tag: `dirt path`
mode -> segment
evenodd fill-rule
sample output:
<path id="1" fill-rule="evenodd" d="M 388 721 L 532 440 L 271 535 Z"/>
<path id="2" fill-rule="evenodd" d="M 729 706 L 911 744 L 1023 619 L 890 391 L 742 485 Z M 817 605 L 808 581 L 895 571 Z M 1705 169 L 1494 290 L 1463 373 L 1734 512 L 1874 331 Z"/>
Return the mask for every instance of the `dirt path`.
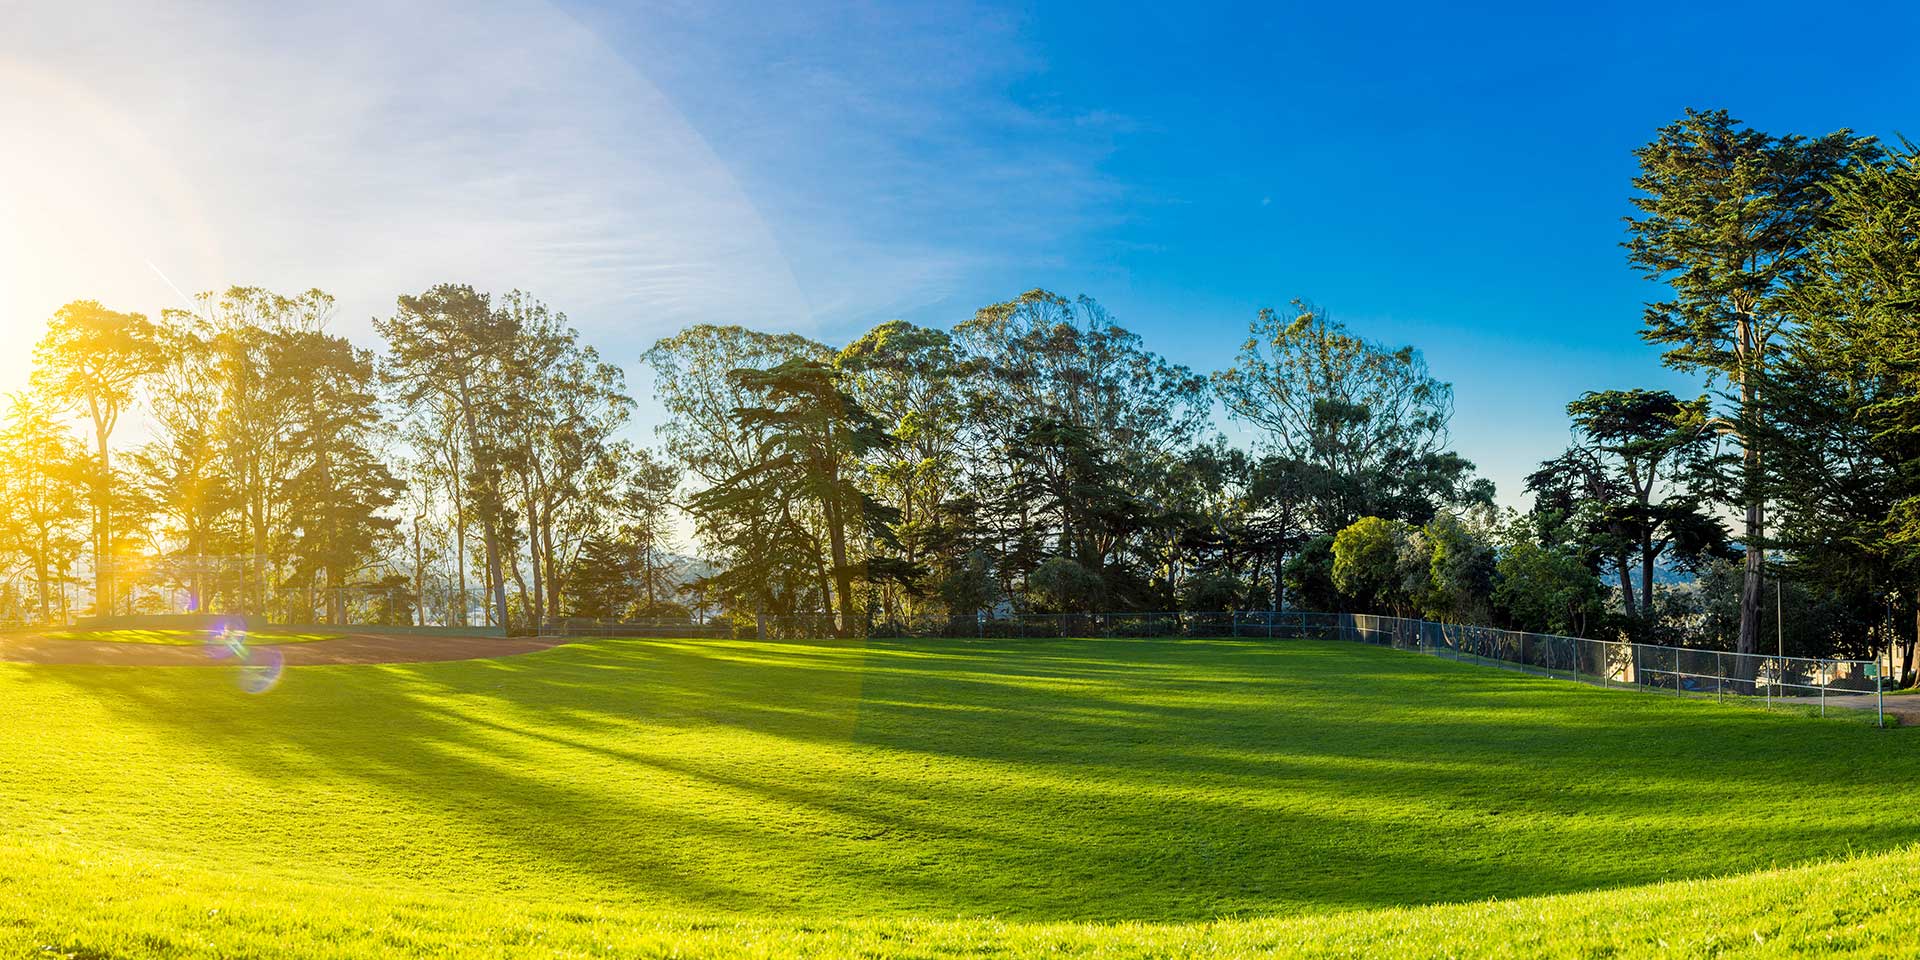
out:
<path id="1" fill-rule="evenodd" d="M 548 649 L 566 642 L 563 638 L 511 638 L 404 634 L 356 633 L 333 639 L 274 645 L 287 665 L 364 664 L 431 662 L 503 657 Z M 0 662 L 129 666 L 231 666 L 232 660 L 214 658 L 204 646 L 149 644 L 51 638 L 36 634 L 0 635 Z"/>

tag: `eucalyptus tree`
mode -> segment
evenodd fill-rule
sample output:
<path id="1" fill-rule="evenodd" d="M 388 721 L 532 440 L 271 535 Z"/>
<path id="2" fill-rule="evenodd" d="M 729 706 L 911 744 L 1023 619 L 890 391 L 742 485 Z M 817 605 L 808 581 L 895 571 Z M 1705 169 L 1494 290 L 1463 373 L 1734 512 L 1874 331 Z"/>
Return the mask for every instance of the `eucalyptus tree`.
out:
<path id="1" fill-rule="evenodd" d="M 168 310 L 164 315 L 161 336 L 162 361 L 149 380 L 149 439 L 130 456 L 158 514 L 166 519 L 162 537 L 171 544 L 177 579 L 187 589 L 189 610 L 205 611 L 219 585 L 219 577 L 208 578 L 220 569 L 221 533 L 233 529 L 229 514 L 237 501 L 221 442 L 222 398 L 217 357 L 212 343 L 214 332 L 209 323 L 191 311 Z"/>
<path id="2" fill-rule="evenodd" d="M 104 613 L 112 603 L 118 532 L 114 524 L 115 481 L 109 442 L 123 415 L 135 405 L 139 385 L 159 365 L 159 329 L 142 314 L 111 311 L 95 301 L 83 300 L 63 305 L 50 320 L 47 331 L 34 349 L 34 388 L 85 417 L 92 430 L 95 460 L 89 474 L 96 609 Z"/>
<path id="3" fill-rule="evenodd" d="M 1421 355 L 1411 347 L 1390 348 L 1356 335 L 1321 310 L 1296 299 L 1291 320 L 1268 308 L 1259 312 L 1232 365 L 1213 375 L 1214 386 L 1229 416 L 1259 428 L 1263 445 L 1274 454 L 1317 467 L 1329 482 L 1322 487 L 1319 523 L 1323 532 L 1337 531 L 1361 515 L 1390 515 L 1424 523 L 1439 507 L 1491 499 L 1490 487 L 1472 480 L 1473 465 L 1446 448 L 1452 411 L 1452 386 L 1431 376 Z"/>
<path id="4" fill-rule="evenodd" d="M 0 431 L 0 505 L 13 545 L 31 570 L 34 583 L 35 614 L 40 623 L 56 620 L 52 591 L 58 584 L 56 574 L 68 566 L 79 552 L 87 517 L 85 492 L 90 476 L 88 457 L 83 447 L 61 422 L 62 409 L 33 389 L 11 395 L 4 427 Z"/>
<path id="5" fill-rule="evenodd" d="M 1011 594 L 1011 575 L 1032 569 L 1043 558 L 1031 538 L 1043 529 L 1055 556 L 1075 557 L 1101 575 L 1124 527 L 1138 527 L 1131 515 L 1143 506 L 1114 498 L 1114 490 L 1142 491 L 1155 471 L 1164 470 L 1193 443 L 1211 411 L 1205 379 L 1147 349 L 1140 337 L 1120 326 L 1090 297 L 1070 299 L 1035 289 L 1012 300 L 984 307 L 954 329 L 954 338 L 967 365 L 966 393 L 974 460 L 981 465 L 982 506 L 1000 508 L 988 511 L 1013 568 L 1002 573 Z M 1025 490 L 1054 491 L 1052 511 L 1037 515 Z M 1092 455 L 1101 459 L 1099 474 L 1085 472 Z"/>
<path id="6" fill-rule="evenodd" d="M 1248 494 L 1249 514 L 1245 524 L 1249 547 L 1270 553 L 1273 573 L 1272 591 L 1268 598 L 1275 610 L 1287 608 L 1285 567 L 1289 559 L 1315 535 L 1315 508 L 1340 481 L 1320 465 L 1281 454 L 1268 453 L 1254 461 Z"/>
<path id="7" fill-rule="evenodd" d="M 639 615 L 653 617 L 677 610 L 680 605 L 670 599 L 680 569 L 670 550 L 678 507 L 676 497 L 681 481 L 678 471 L 646 447 L 626 448 L 620 460 L 622 474 L 615 503 L 622 522 L 622 534 L 633 550 L 633 568 L 639 596 L 644 601 Z"/>
<path id="8" fill-rule="evenodd" d="M 218 525 L 231 531 L 227 554 L 244 557 L 237 600 L 241 610 L 258 611 L 272 603 L 275 586 L 283 583 L 291 558 L 290 526 L 282 488 L 299 466 L 290 439 L 308 399 L 299 381 L 280 372 L 288 337 L 324 331 L 334 309 L 333 297 L 315 289 L 291 297 L 254 287 L 233 287 L 220 293 L 206 292 L 196 297 L 193 315 L 205 327 L 210 371 L 218 393 L 214 436 L 220 452 L 234 521 Z"/>
<path id="9" fill-rule="evenodd" d="M 1732 391 L 1733 417 L 1723 425 L 1740 443 L 1742 452 L 1733 501 L 1744 510 L 1742 540 L 1746 554 L 1737 651 L 1756 651 L 1765 541 L 1763 453 L 1758 433 L 1768 414 L 1760 388 L 1776 340 L 1796 319 L 1789 293 L 1810 270 L 1812 250 L 1832 201 L 1828 185 L 1852 168 L 1873 162 L 1879 152 L 1873 141 L 1843 129 L 1820 137 L 1775 136 L 1742 126 L 1724 111 L 1692 111 L 1660 130 L 1652 142 L 1634 152 L 1641 171 L 1634 179 L 1636 217 L 1628 218 L 1628 262 L 1671 288 L 1672 298 L 1646 306 L 1644 337 L 1665 348 L 1664 361 L 1671 368 L 1705 373 L 1711 382 L 1724 381 Z"/>
<path id="10" fill-rule="evenodd" d="M 284 505 L 289 581 L 320 584 L 329 622 L 345 622 L 350 589 L 365 586 L 360 575 L 384 555 L 383 545 L 399 522 L 388 510 L 397 502 L 402 486 L 381 456 L 381 442 L 388 427 L 381 414 L 377 371 L 372 353 L 322 330 L 293 330 L 277 334 L 270 354 L 272 376 L 301 398 L 286 438 L 291 470 L 277 482 L 277 497 Z"/>
<path id="11" fill-rule="evenodd" d="M 508 463 L 518 482 L 519 512 L 524 523 L 532 590 L 527 604 L 535 620 L 557 618 L 572 561 L 614 506 L 621 451 L 613 438 L 628 420 L 632 407 L 620 368 L 604 361 L 568 324 L 565 315 L 516 290 L 503 297 L 498 309 L 511 317 L 516 332 L 505 371 L 510 380 L 502 436 L 509 452 Z"/>
<path id="12" fill-rule="evenodd" d="M 481 528 L 491 620 L 504 627 L 510 623 L 502 551 L 507 515 L 504 474 L 509 445 L 501 434 L 511 381 L 507 370 L 519 329 L 513 315 L 493 309 L 490 296 L 463 284 L 440 284 L 417 295 L 399 296 L 394 316 L 373 321 L 387 348 L 382 375 L 402 407 L 416 415 L 449 417 L 462 451 L 463 492 Z"/>
<path id="13" fill-rule="evenodd" d="M 430 537 L 443 540 L 452 569 L 447 570 L 447 624 L 458 626 L 467 624 L 471 616 L 467 557 L 474 546 L 470 532 L 474 515 L 467 491 L 467 461 L 461 421 L 456 406 L 448 397 L 434 397 L 405 412 L 399 426 L 402 443 L 415 454 L 407 466 L 411 484 L 419 487 L 415 496 L 417 525 Z"/>
<path id="14" fill-rule="evenodd" d="M 899 512 L 897 580 L 907 581 L 910 588 L 896 591 L 888 583 L 880 599 L 884 614 L 914 614 L 916 598 L 927 593 L 926 581 L 938 581 L 953 575 L 966 562 L 966 555 L 947 534 L 947 504 L 962 492 L 966 477 L 961 454 L 966 426 L 962 404 L 962 380 L 967 370 L 949 333 L 895 320 L 880 325 L 841 349 L 835 360 L 848 393 L 879 420 L 895 442 L 873 451 L 865 467 L 875 496 Z"/>
<path id="15" fill-rule="evenodd" d="M 1215 600 L 1231 593 L 1237 601 L 1244 592 L 1245 573 L 1249 563 L 1257 565 L 1266 557 L 1252 530 L 1254 509 L 1253 490 L 1256 462 L 1243 451 L 1227 445 L 1225 438 L 1217 435 L 1209 442 L 1195 444 L 1164 476 L 1153 492 L 1154 527 L 1158 535 L 1147 539 L 1163 542 L 1164 549 L 1147 552 L 1151 563 L 1165 575 L 1165 596 L 1169 598 L 1191 592 L 1195 586 L 1187 582 L 1195 577 L 1206 577 L 1208 585 L 1202 590 Z M 1224 609 L 1210 600 L 1204 606 L 1214 609 Z"/>

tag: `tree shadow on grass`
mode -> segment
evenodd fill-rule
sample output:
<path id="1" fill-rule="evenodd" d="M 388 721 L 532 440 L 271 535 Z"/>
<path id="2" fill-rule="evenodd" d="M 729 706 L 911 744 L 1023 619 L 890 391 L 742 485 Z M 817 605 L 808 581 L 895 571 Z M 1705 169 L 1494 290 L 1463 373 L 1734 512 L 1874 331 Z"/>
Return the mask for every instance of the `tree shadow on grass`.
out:
<path id="1" fill-rule="evenodd" d="M 272 793 L 262 804 L 297 835 L 295 871 L 353 881 L 638 902 L 716 911 L 989 914 L 1025 919 L 1179 919 L 1466 900 L 1608 887 L 1891 847 L 1920 835 L 1895 786 L 1917 771 L 1862 761 L 1878 743 L 1872 731 L 1558 684 L 1360 647 L 1277 642 L 1101 641 L 821 644 L 606 641 L 505 660 L 454 664 L 294 669 L 276 693 L 251 699 L 163 671 L 50 671 L 35 674 L 139 724 L 179 727 L 211 765 Z M 213 835 L 200 840 L 215 857 L 262 858 L 260 845 Z"/>

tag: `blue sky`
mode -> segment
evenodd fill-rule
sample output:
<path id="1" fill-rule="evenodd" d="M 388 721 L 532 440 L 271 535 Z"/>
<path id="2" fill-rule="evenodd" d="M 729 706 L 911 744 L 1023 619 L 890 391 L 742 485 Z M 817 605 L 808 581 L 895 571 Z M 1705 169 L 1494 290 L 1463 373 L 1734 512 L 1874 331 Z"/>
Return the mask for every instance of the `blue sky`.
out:
<path id="1" fill-rule="evenodd" d="M 1451 5 L 1265 4 L 1209 9 L 1196 5 L 1059 4 L 1037 9 L 925 7 L 751 15 L 743 9 L 633 15 L 590 7 L 571 8 L 627 56 L 664 67 L 650 72 L 734 169 L 773 225 L 829 336 L 892 316 L 947 325 L 979 305 L 1035 285 L 1094 296 L 1169 356 L 1203 371 L 1224 365 L 1257 308 L 1307 297 L 1366 335 L 1421 347 L 1436 374 L 1457 385 L 1456 442 L 1513 498 L 1526 471 L 1566 442 L 1564 403 L 1586 389 L 1650 385 L 1697 391 L 1698 383 L 1666 372 L 1637 335 L 1640 303 L 1659 292 L 1627 268 L 1620 248 L 1635 147 L 1689 106 L 1725 108 L 1762 129 L 1819 133 L 1843 126 L 1891 136 L 1916 104 L 1915 60 L 1905 40 L 1920 23 L 1910 5 L 1829 18 L 1805 4 L 1682 5 L 1653 14 L 1647 5 L 1524 5 L 1475 12 Z M 815 242 L 815 232 L 845 233 L 884 250 L 876 263 Z M 848 297 L 871 267 L 880 297 Z"/>
<path id="2" fill-rule="evenodd" d="M 1204 372 L 1226 364 L 1257 309 L 1307 297 L 1367 336 L 1422 348 L 1435 374 L 1456 384 L 1455 442 L 1514 502 L 1520 476 L 1566 442 L 1562 405 L 1583 390 L 1648 384 L 1692 390 L 1637 339 L 1639 304 L 1658 292 L 1628 270 L 1619 247 L 1635 148 L 1689 106 L 1722 107 L 1768 131 L 1900 133 L 1916 100 L 1911 40 L 1920 18 L 1909 6 L 1706 5 L 1517 5 L 1506 9 L 1403 5 L 1112 6 L 603 4 L 535 0 L 282 7 L 133 2 L 81 16 L 70 4 L 1 3 L 17 29 L 0 38 L 0 79 L 27 95 L 0 99 L 0 124 L 40 149 L 0 154 L 0 311 L 26 334 L 60 303 L 84 295 L 155 314 L 187 292 L 239 282 L 336 293 L 341 330 L 360 337 L 397 294 L 446 279 L 534 291 L 562 309 L 647 392 L 635 359 L 654 338 L 700 319 L 796 330 L 839 342 L 894 316 L 943 327 L 1033 286 L 1091 295 L 1163 353 Z M 17 350 L 0 373 L 17 380 L 23 358 Z"/>

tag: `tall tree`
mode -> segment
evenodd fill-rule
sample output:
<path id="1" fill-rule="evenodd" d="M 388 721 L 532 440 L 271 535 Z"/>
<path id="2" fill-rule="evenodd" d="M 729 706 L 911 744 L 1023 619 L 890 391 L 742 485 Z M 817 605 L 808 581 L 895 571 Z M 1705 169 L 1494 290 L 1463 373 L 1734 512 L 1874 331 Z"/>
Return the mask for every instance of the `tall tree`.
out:
<path id="1" fill-rule="evenodd" d="M 841 387 L 839 374 L 828 363 L 794 359 L 767 370 L 734 370 L 730 379 L 759 402 L 735 409 L 735 418 L 743 430 L 765 432 L 765 458 L 719 484 L 695 494 L 691 501 L 700 514 L 748 507 L 765 513 L 764 504 L 774 504 L 782 516 L 791 517 L 794 505 L 804 504 L 818 510 L 825 539 L 825 571 L 843 635 L 863 627 L 855 594 L 855 581 L 865 575 L 865 565 L 853 550 L 855 538 L 864 535 L 892 545 L 898 512 L 874 499 L 860 484 L 860 465 L 868 454 L 893 442 L 880 423 Z"/>
<path id="2" fill-rule="evenodd" d="M 235 501 L 220 442 L 222 412 L 218 365 L 209 325 L 188 311 L 167 311 L 162 328 L 163 360 L 149 382 L 150 440 L 131 455 L 158 515 L 165 518 L 164 538 L 176 545 L 170 559 L 178 583 L 187 588 L 189 610 L 205 611 L 215 582 L 208 576 L 222 565 L 213 558 L 217 530 Z"/>
<path id="3" fill-rule="evenodd" d="M 138 384 L 157 367 L 160 356 L 158 328 L 142 314 L 111 311 L 91 300 L 71 302 L 56 312 L 35 351 L 36 388 L 85 414 L 93 431 L 96 459 L 90 480 L 93 515 L 93 548 L 96 611 L 105 614 L 112 604 L 117 543 L 113 512 L 115 490 L 109 441 L 122 416 L 135 401 Z"/>
<path id="4" fill-rule="evenodd" d="M 535 620 L 557 618 L 572 560 L 588 536 L 604 527 L 603 517 L 615 510 L 621 453 L 613 438 L 631 413 L 632 401 L 624 394 L 624 375 L 620 368 L 601 360 L 596 350 L 581 342 L 565 315 L 516 290 L 503 297 L 498 309 L 510 317 L 516 333 L 504 372 L 511 384 L 505 395 L 503 439 L 508 449 L 507 465 L 517 481 L 519 510 L 523 523 L 532 591 L 526 605 Z"/>
<path id="5" fill-rule="evenodd" d="M 79 550 L 81 524 L 86 520 L 86 485 L 91 476 L 86 452 L 60 421 L 60 410 L 43 396 L 31 391 L 12 395 L 4 428 L 0 433 L 0 492 L 4 498 L 5 521 L 16 549 L 24 556 L 34 578 L 35 596 L 34 615 L 39 622 L 50 623 L 57 619 L 51 591 L 56 585 L 56 575 Z"/>
<path id="6" fill-rule="evenodd" d="M 1725 425 L 1743 446 L 1735 500 L 1744 510 L 1743 543 L 1747 552 L 1737 651 L 1756 651 L 1765 540 L 1763 454 L 1757 433 L 1767 414 L 1759 387 L 1776 337 L 1795 319 L 1787 294 L 1811 267 L 1809 254 L 1831 200 L 1826 186 L 1850 168 L 1872 160 L 1878 151 L 1872 140 L 1843 129 L 1818 138 L 1771 135 L 1745 127 L 1722 111 L 1690 111 L 1681 119 L 1661 129 L 1654 141 L 1634 152 L 1640 167 L 1632 203 L 1641 215 L 1628 218 L 1628 259 L 1650 278 L 1668 283 L 1673 298 L 1646 306 L 1644 337 L 1666 348 L 1665 363 L 1678 370 L 1703 371 L 1733 388 L 1734 417 Z"/>
<path id="7" fill-rule="evenodd" d="M 761 394 L 731 374 L 736 369 L 771 369 L 796 358 L 825 362 L 832 353 L 823 345 L 799 335 L 763 333 L 740 327 L 702 324 L 655 343 L 643 357 L 653 374 L 655 396 L 669 416 L 658 428 L 666 452 L 680 466 L 691 493 L 722 484 L 772 458 L 772 426 L 761 421 L 740 421 L 735 411 L 760 404 Z M 741 573 L 715 586 L 738 606 L 779 614 L 814 612 L 832 600 L 820 583 L 817 543 L 801 517 L 792 516 L 791 504 L 749 499 L 736 501 L 726 510 L 693 511 L 695 529 L 710 561 L 723 570 Z"/>
<path id="8" fill-rule="evenodd" d="M 984 307 L 954 329 L 965 371 L 971 459 L 984 468 L 976 475 L 979 505 L 1000 539 L 1002 590 L 1008 597 L 1026 593 L 1012 583 L 1050 555 L 1071 558 L 1102 576 L 1133 522 L 1128 515 L 1139 508 L 1114 495 L 1116 491 L 1141 492 L 1193 443 L 1209 412 L 1205 379 L 1155 353 L 1089 297 L 1068 298 L 1037 289 L 1009 301 Z M 1050 511 L 1035 511 L 1035 495 L 1046 495 Z"/>
<path id="9" fill-rule="evenodd" d="M 295 465 L 279 490 L 292 531 L 288 539 L 292 577 L 304 583 L 318 583 L 326 602 L 327 622 L 346 622 L 351 590 L 370 586 L 355 579 L 378 558 L 383 541 L 399 522 L 386 512 L 396 501 L 400 486 L 379 454 L 378 442 L 386 424 L 380 414 L 374 356 L 340 337 L 317 331 L 299 331 L 280 337 L 273 354 L 273 375 L 303 399 L 287 440 Z"/>
<path id="10" fill-rule="evenodd" d="M 1664 558 L 1696 562 L 1725 550 L 1726 531 L 1703 505 L 1695 487 L 1710 456 L 1709 397 L 1683 402 L 1669 392 L 1635 389 L 1588 392 L 1568 405 L 1576 443 L 1562 456 L 1546 463 L 1526 480 L 1541 505 L 1558 504 L 1568 521 L 1581 527 L 1585 547 L 1614 564 L 1624 613 L 1636 632 L 1650 625 L 1654 616 L 1656 572 Z"/>
<path id="11" fill-rule="evenodd" d="M 924 576 L 948 577 L 965 562 L 963 552 L 939 549 L 942 544 L 953 545 L 942 525 L 948 516 L 943 507 L 959 493 L 964 477 L 959 453 L 964 425 L 961 386 L 966 368 L 949 333 L 892 320 L 877 327 L 843 348 L 835 359 L 849 393 L 879 420 L 896 442 L 873 452 L 867 470 L 875 495 L 899 512 L 898 536 L 900 551 L 896 559 L 898 578 L 907 588 L 884 587 L 881 602 L 884 615 L 914 615 Z"/>
<path id="12" fill-rule="evenodd" d="M 499 434 L 508 378 L 504 373 L 518 329 L 513 316 L 494 310 L 489 296 L 466 285 L 440 284 L 418 295 L 399 296 L 394 316 L 375 320 L 375 327 L 387 344 L 385 377 L 403 406 L 417 408 L 438 400 L 457 418 L 470 482 L 466 489 L 481 524 L 487 585 L 494 621 L 504 628 L 510 623 L 501 545 L 507 515 L 504 485 L 505 444 Z"/>
<path id="13" fill-rule="evenodd" d="M 632 450 L 624 465 L 626 473 L 620 489 L 618 508 L 625 521 L 625 532 L 637 555 L 636 573 L 643 605 L 641 616 L 660 616 L 678 604 L 668 599 L 678 571 L 668 547 L 671 541 L 676 505 L 675 498 L 681 479 L 677 470 L 644 447 Z"/>
<path id="14" fill-rule="evenodd" d="M 1430 376 L 1421 355 L 1411 347 L 1389 348 L 1352 333 L 1321 310 L 1296 299 L 1293 319 L 1269 309 L 1260 311 L 1232 366 L 1213 375 L 1213 383 L 1229 415 L 1261 429 L 1263 442 L 1276 454 L 1320 467 L 1325 477 L 1339 481 L 1324 488 L 1319 521 L 1322 531 L 1338 530 L 1361 515 L 1384 515 L 1425 523 L 1441 506 L 1491 501 L 1491 485 L 1472 479 L 1472 464 L 1446 448 L 1452 407 L 1452 386 Z"/>
<path id="15" fill-rule="evenodd" d="M 1782 448 L 1769 471 L 1772 494 L 1782 506 L 1782 537 L 1801 576 L 1837 593 L 1856 591 L 1879 599 L 1887 613 L 1905 607 L 1905 614 L 1885 626 L 1903 649 L 1902 682 L 1914 683 L 1915 647 L 1920 644 L 1920 337 L 1915 333 L 1920 314 L 1920 148 L 1905 142 L 1882 163 L 1858 165 L 1828 185 L 1833 200 L 1824 232 L 1815 246 L 1815 266 L 1794 290 L 1796 305 L 1809 321 L 1795 332 L 1767 388 L 1780 410 L 1770 439 Z"/>

